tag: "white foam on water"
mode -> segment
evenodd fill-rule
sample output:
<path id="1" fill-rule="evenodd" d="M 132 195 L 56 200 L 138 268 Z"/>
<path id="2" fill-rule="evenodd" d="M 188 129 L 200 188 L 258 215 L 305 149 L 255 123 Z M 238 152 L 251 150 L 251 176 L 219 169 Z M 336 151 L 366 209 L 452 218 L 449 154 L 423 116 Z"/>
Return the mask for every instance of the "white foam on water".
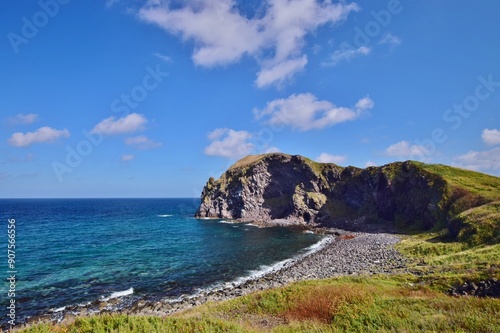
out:
<path id="1" fill-rule="evenodd" d="M 298 257 L 302 258 L 304 256 L 306 256 L 314 253 L 320 250 L 333 241 L 333 238 L 329 237 L 325 237 L 318 242 L 306 248 L 305 249 L 305 254 L 301 256 Z"/>
<path id="2" fill-rule="evenodd" d="M 64 307 L 57 308 L 53 310 L 54 313 L 61 312 L 65 310 L 66 308 L 66 306 L 62 306 Z"/>
<path id="3" fill-rule="evenodd" d="M 297 255 L 293 257 L 275 263 L 271 265 L 262 265 L 256 270 L 250 270 L 247 275 L 239 277 L 229 282 L 223 283 L 217 283 L 205 288 L 200 289 L 194 295 L 186 296 L 189 298 L 194 297 L 198 294 L 205 292 L 215 291 L 238 286 L 252 280 L 256 280 L 269 274 L 277 272 L 292 265 L 306 257 L 320 250 L 333 241 L 333 237 L 325 237 L 316 243 L 306 248 Z"/>
<path id="4" fill-rule="evenodd" d="M 101 298 L 102 301 L 108 301 L 111 299 L 118 298 L 133 294 L 134 290 L 133 288 L 129 288 L 129 289 L 123 291 L 113 292 L 110 296 L 105 298 Z"/>
<path id="5" fill-rule="evenodd" d="M 164 218 L 174 216 L 170 214 L 164 214 L 162 215 L 158 215 L 158 217 L 160 217 Z"/>
<path id="6" fill-rule="evenodd" d="M 250 270 L 247 275 L 239 277 L 229 282 L 218 282 L 207 287 L 197 289 L 193 294 L 184 294 L 174 298 L 166 298 L 162 300 L 167 303 L 177 303 L 198 297 L 200 294 L 220 291 L 226 289 L 231 289 L 252 280 L 256 280 L 270 274 L 274 273 L 291 266 L 306 257 L 320 250 L 330 243 L 334 240 L 332 237 L 325 237 L 316 243 L 304 249 L 297 255 L 291 258 L 280 261 L 270 265 L 262 265 L 256 270 Z M 226 221 L 219 223 L 232 223 Z"/>

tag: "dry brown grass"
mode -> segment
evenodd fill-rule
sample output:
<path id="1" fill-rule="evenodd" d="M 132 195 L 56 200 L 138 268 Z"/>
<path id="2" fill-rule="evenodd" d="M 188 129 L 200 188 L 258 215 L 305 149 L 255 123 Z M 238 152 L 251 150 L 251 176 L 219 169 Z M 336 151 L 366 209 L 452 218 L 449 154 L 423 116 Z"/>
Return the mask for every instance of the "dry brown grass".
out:
<path id="1" fill-rule="evenodd" d="M 293 302 L 294 306 L 284 313 L 284 318 L 289 321 L 297 321 L 312 320 L 327 324 L 332 322 L 335 315 L 341 307 L 351 304 L 363 302 L 367 301 L 367 292 L 358 288 L 349 286 L 326 286 L 320 287 L 316 286 L 308 288 L 308 290 L 301 294 L 299 298 Z"/>

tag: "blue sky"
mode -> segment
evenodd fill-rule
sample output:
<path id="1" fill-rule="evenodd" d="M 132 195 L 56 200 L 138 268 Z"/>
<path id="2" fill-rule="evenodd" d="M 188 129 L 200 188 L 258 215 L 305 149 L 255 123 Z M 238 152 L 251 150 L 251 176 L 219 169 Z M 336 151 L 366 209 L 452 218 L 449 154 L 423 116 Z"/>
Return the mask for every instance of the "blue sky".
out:
<path id="1" fill-rule="evenodd" d="M 414 1 L 408 0 L 366 1 L 274 0 L 249 2 L 230 0 L 162 1 L 121 0 L 93 1 L 43 0 L 39 1 L 4 1 L 0 4 L 2 41 L 0 45 L 0 198 L 47 197 L 197 197 L 209 176 L 217 177 L 241 156 L 274 151 L 303 155 L 318 161 L 363 167 L 410 159 L 448 164 L 500 176 L 500 32 L 498 22 L 500 3 L 489 1 Z"/>

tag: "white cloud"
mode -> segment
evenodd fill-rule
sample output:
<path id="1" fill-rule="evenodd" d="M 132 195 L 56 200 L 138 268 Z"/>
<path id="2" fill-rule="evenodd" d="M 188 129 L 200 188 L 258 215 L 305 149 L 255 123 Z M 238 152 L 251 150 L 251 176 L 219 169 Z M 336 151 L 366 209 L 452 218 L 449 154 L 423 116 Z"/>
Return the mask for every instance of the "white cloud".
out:
<path id="1" fill-rule="evenodd" d="M 282 151 L 278 148 L 273 146 L 274 147 L 270 147 L 264 150 L 264 153 L 279 153 Z"/>
<path id="2" fill-rule="evenodd" d="M 213 141 L 205 148 L 205 155 L 218 156 L 234 159 L 238 159 L 251 153 L 256 147 L 248 141 L 252 138 L 251 133 L 244 131 L 237 131 L 230 129 L 216 129 L 208 135 L 208 138 Z"/>
<path id="3" fill-rule="evenodd" d="M 12 124 L 31 124 L 35 122 L 39 119 L 39 115 L 31 113 L 32 114 L 24 114 L 20 113 L 15 116 L 8 118 L 8 122 Z"/>
<path id="4" fill-rule="evenodd" d="M 143 135 L 127 138 L 125 140 L 125 144 L 133 146 L 139 149 L 146 149 L 157 148 L 162 146 L 162 143 L 152 140 Z"/>
<path id="5" fill-rule="evenodd" d="M 283 61 L 272 67 L 268 68 L 264 68 L 257 74 L 256 85 L 260 88 L 275 84 L 281 85 L 286 81 L 291 79 L 294 74 L 304 69 L 308 61 L 306 54 L 300 58 L 296 59 Z"/>
<path id="6" fill-rule="evenodd" d="M 25 147 L 29 146 L 34 143 L 50 143 L 54 142 L 60 138 L 65 137 L 69 137 L 70 133 L 67 129 L 61 130 L 54 129 L 46 126 L 38 129 L 34 132 L 21 133 L 21 132 L 14 133 L 8 140 L 9 144 L 16 147 Z"/>
<path id="7" fill-rule="evenodd" d="M 500 144 L 500 131 L 496 129 L 491 129 L 493 130 L 488 129 L 484 129 L 482 133 L 482 138 L 484 143 L 491 146 L 498 145 Z"/>
<path id="8" fill-rule="evenodd" d="M 356 119 L 360 117 L 364 112 L 374 107 L 374 103 L 368 96 L 359 100 L 354 108 L 338 107 L 326 100 L 319 100 L 313 94 L 307 93 L 302 94 L 295 94 L 285 99 L 277 99 L 267 103 L 266 107 L 262 110 L 254 109 L 254 113 L 257 119 L 263 118 L 267 118 L 266 122 L 275 126 L 283 125 L 304 131 L 315 129 L 320 129 L 340 123 Z"/>
<path id="9" fill-rule="evenodd" d="M 383 36 L 379 43 L 380 44 L 387 44 L 391 46 L 397 46 L 401 44 L 402 42 L 401 38 L 390 33 L 388 33 Z"/>
<path id="10" fill-rule="evenodd" d="M 267 0 L 264 13 L 249 17 L 239 12 L 236 0 L 208 0 L 184 1 L 182 6 L 173 8 L 170 1 L 154 0 L 149 2 L 139 10 L 138 16 L 141 20 L 157 25 L 169 33 L 180 36 L 184 41 L 194 41 L 195 46 L 192 57 L 195 64 L 207 67 L 231 64 L 237 62 L 244 56 L 250 56 L 257 60 L 261 66 L 256 83 L 259 88 L 275 83 L 279 84 L 290 78 L 299 70 L 303 69 L 307 61 L 303 52 L 306 36 L 315 31 L 319 26 L 329 23 L 337 23 L 345 19 L 350 12 L 358 11 L 359 7 L 354 3 L 348 4 L 344 2 L 334 3 L 330 1 L 308 0 L 295 1 L 275 0 Z"/>
<path id="11" fill-rule="evenodd" d="M 100 133 L 109 135 L 131 133 L 138 131 L 143 129 L 145 124 L 147 123 L 147 119 L 142 115 L 133 113 L 121 118 L 111 117 L 105 119 L 96 125 L 91 132 L 94 133 L 100 132 Z"/>
<path id="12" fill-rule="evenodd" d="M 159 53 L 154 53 L 153 55 L 161 60 L 166 63 L 172 63 L 172 61 L 171 57 L 164 55 L 163 55 Z"/>
<path id="13" fill-rule="evenodd" d="M 469 169 L 479 171 L 500 171 L 500 146 L 491 150 L 485 151 L 471 151 L 467 153 L 454 159 L 459 163 L 458 166 Z"/>
<path id="14" fill-rule="evenodd" d="M 376 162 L 368 161 L 365 163 L 365 167 L 374 167 L 379 166 L 375 163 Z"/>
<path id="15" fill-rule="evenodd" d="M 123 162 L 128 162 L 134 159 L 136 157 L 133 155 L 129 154 L 125 154 L 123 155 L 122 155 L 120 160 Z"/>
<path id="16" fill-rule="evenodd" d="M 208 134 L 208 139 L 212 141 L 213 141 L 220 138 L 222 136 L 228 132 L 228 129 L 226 128 L 220 128 L 214 130 Z"/>
<path id="17" fill-rule="evenodd" d="M 389 156 L 396 157 L 413 159 L 418 158 L 422 158 L 429 154 L 429 150 L 425 146 L 419 145 L 413 145 L 406 141 L 401 141 L 397 143 L 392 145 L 385 150 L 386 155 Z"/>
<path id="18" fill-rule="evenodd" d="M 316 159 L 317 162 L 324 163 L 331 163 L 340 164 L 344 163 L 347 159 L 347 156 L 337 155 L 333 155 L 326 153 L 321 153 Z"/>
<path id="19" fill-rule="evenodd" d="M 367 96 L 358 101 L 355 106 L 356 110 L 366 111 L 372 109 L 374 106 L 375 105 L 373 101 Z"/>
<path id="20" fill-rule="evenodd" d="M 371 53 L 371 48 L 364 46 L 362 46 L 357 49 L 341 49 L 334 52 L 330 60 L 324 62 L 323 65 L 328 66 L 335 66 L 341 62 L 345 61 L 349 62 L 355 58 L 361 56 L 365 56 Z"/>

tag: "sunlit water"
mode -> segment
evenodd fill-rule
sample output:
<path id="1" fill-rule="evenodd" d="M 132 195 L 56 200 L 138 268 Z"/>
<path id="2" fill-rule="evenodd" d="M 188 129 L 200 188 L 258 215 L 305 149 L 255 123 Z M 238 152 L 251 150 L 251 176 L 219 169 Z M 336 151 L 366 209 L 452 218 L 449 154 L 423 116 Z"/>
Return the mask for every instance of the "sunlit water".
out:
<path id="1" fill-rule="evenodd" d="M 258 228 L 250 225 L 225 223 L 220 220 L 201 220 L 192 218 L 199 204 L 199 199 L 14 199 L 0 201 L 0 216 L 1 220 L 0 241 L 0 266 L 3 283 L 1 287 L 1 322 L 5 324 L 8 304 L 7 227 L 7 219 L 16 219 L 16 315 L 21 319 L 67 305 L 89 302 L 101 298 L 132 293 L 136 296 L 173 296 L 192 293 L 201 288 L 207 288 L 218 283 L 232 281 L 264 269 L 268 266 L 304 252 L 306 248 L 320 241 L 320 236 L 286 228 Z"/>

